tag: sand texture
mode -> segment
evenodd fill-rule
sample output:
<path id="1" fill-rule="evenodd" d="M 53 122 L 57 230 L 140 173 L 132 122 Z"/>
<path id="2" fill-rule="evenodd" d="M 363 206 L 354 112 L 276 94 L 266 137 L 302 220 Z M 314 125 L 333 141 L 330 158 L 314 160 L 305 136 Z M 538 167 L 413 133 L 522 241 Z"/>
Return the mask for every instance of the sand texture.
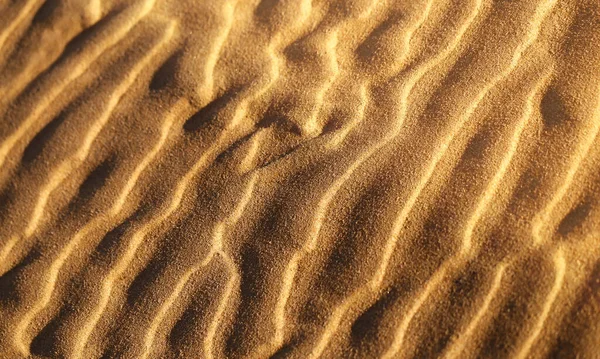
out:
<path id="1" fill-rule="evenodd" d="M 591 0 L 0 0 L 0 358 L 517 358 L 600 358 L 600 1 Z"/>

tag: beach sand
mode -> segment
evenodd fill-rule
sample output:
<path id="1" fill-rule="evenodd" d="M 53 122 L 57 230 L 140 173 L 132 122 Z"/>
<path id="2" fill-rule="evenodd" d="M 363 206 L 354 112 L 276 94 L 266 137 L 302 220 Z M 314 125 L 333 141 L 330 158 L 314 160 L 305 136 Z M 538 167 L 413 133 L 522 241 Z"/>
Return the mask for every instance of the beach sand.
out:
<path id="1" fill-rule="evenodd" d="M 585 0 L 0 0 L 0 358 L 599 358 L 600 337 L 600 2 Z"/>

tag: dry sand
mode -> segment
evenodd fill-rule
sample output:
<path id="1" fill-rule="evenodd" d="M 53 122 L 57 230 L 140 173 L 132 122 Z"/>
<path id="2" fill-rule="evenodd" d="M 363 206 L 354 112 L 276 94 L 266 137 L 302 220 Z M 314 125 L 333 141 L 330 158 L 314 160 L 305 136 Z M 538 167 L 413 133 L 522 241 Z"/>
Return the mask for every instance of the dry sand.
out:
<path id="1" fill-rule="evenodd" d="M 600 2 L 594 0 L 25 0 L 0 0 L 0 358 L 478 358 L 600 358 Z"/>

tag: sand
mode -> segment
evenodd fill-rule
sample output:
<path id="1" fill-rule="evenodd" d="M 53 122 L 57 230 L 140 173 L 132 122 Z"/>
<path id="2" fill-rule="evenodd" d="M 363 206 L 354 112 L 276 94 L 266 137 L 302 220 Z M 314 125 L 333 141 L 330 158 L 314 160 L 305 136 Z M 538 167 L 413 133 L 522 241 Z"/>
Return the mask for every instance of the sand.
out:
<path id="1" fill-rule="evenodd" d="M 0 358 L 598 358 L 600 345 L 600 5 L 597 0 L 106 0 L 0 0 Z"/>

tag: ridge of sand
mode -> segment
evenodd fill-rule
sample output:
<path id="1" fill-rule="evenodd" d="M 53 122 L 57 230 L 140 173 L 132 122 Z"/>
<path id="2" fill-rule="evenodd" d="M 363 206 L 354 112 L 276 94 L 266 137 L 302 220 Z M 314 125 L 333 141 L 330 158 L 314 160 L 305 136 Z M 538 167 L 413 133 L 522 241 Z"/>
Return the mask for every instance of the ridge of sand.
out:
<path id="1" fill-rule="evenodd" d="M 350 0 L 94 1 L 0 1 L 0 319 L 0 358 L 355 358 L 594 357 L 600 342 L 600 248 L 600 47 L 600 4 L 583 0 L 436 0 L 402 1 Z"/>

